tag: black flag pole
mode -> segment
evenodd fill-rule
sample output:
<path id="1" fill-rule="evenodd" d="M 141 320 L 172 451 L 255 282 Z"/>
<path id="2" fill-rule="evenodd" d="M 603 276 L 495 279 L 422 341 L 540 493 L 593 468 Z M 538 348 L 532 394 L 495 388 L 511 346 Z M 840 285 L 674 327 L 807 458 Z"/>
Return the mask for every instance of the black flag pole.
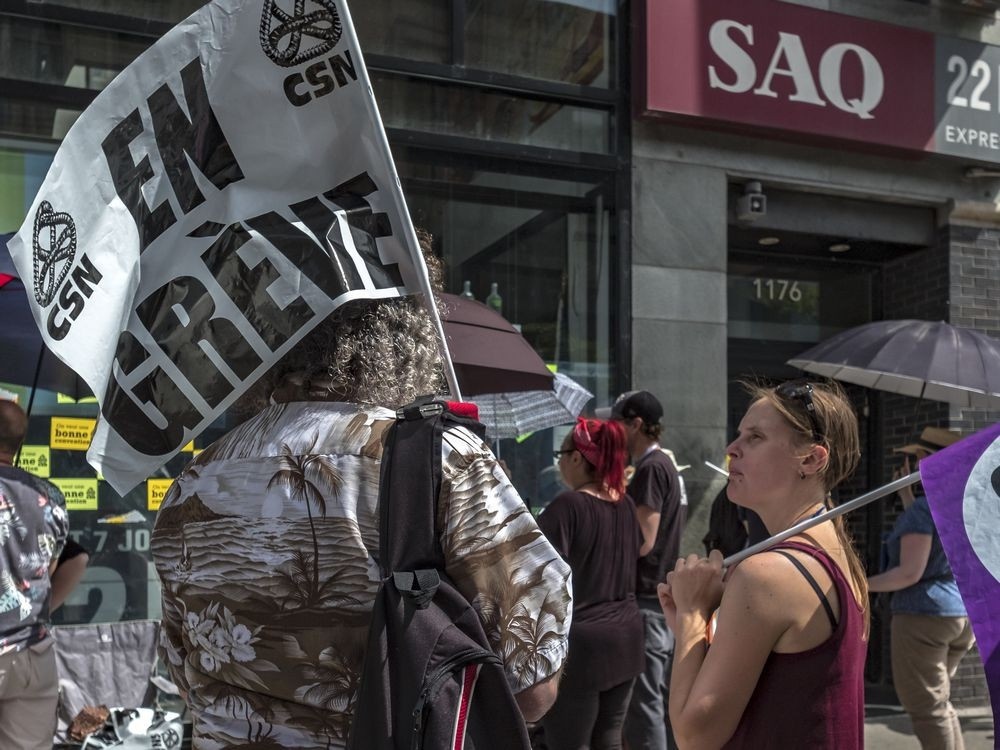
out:
<path id="1" fill-rule="evenodd" d="M 862 495 L 855 499 L 831 509 L 820 515 L 805 520 L 758 543 L 736 553 L 724 559 L 723 566 L 728 567 L 735 565 L 754 554 L 765 550 L 812 527 L 840 516 L 857 509 L 915 483 L 920 480 L 920 474 L 918 470 Z"/>

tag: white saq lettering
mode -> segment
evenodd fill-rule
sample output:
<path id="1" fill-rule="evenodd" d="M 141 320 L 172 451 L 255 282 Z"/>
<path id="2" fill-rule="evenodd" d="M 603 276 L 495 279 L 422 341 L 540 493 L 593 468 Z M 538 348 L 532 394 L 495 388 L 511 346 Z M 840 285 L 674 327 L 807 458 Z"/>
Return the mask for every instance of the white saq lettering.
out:
<path id="1" fill-rule="evenodd" d="M 774 75 L 790 76 L 795 85 L 795 92 L 789 97 L 789 101 L 798 101 L 819 106 L 825 106 L 825 102 L 820 97 L 815 84 L 801 39 L 797 35 L 779 32 L 779 42 L 775 49 L 761 86 L 754 90 L 753 94 L 777 98 L 778 94 L 770 88 Z M 787 67 L 779 67 L 783 59 L 787 63 Z"/>
<path id="2" fill-rule="evenodd" d="M 754 88 L 758 76 L 754 60 L 732 32 L 738 32 L 747 46 L 754 46 L 754 31 L 752 25 L 743 25 L 729 18 L 714 22 L 709 31 L 709 42 L 712 50 L 729 70 L 728 74 L 721 72 L 715 64 L 708 66 L 709 86 L 733 93 L 745 93 L 751 91 L 754 95 L 775 98 L 779 96 L 771 86 L 776 75 L 790 78 L 795 87 L 788 100 L 823 107 L 828 103 L 840 110 L 864 119 L 874 119 L 873 113 L 884 96 L 884 74 L 878 61 L 870 51 L 856 44 L 842 43 L 833 45 L 824 52 L 819 62 L 819 90 L 800 36 L 785 32 L 779 32 L 778 40 L 760 85 Z M 847 99 L 841 85 L 844 60 L 849 54 L 856 57 L 862 68 L 862 89 L 861 96 Z"/>
<path id="3" fill-rule="evenodd" d="M 729 36 L 729 29 L 736 29 L 740 31 L 749 45 L 753 45 L 753 28 L 730 20 L 720 20 L 713 24 L 709 33 L 709 38 L 712 49 L 729 66 L 736 76 L 735 82 L 731 84 L 724 83 L 719 76 L 714 65 L 709 66 L 710 87 L 733 93 L 745 93 L 752 88 L 756 80 L 756 68 L 752 57 Z"/>

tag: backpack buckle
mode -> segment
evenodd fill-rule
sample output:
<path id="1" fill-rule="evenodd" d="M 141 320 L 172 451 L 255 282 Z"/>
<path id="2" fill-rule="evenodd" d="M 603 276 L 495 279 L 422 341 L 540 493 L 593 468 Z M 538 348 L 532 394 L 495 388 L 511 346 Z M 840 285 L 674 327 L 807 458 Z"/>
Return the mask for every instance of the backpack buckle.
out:
<path id="1" fill-rule="evenodd" d="M 426 609 L 430 604 L 440 585 L 440 577 L 437 569 L 421 569 L 412 571 L 397 571 L 392 574 L 394 584 L 398 592 L 418 609 Z"/>
<path id="2" fill-rule="evenodd" d="M 400 421 L 411 421 L 428 418 L 442 414 L 445 410 L 444 405 L 438 401 L 418 405 L 412 404 L 404 407 L 396 411 L 396 419 Z"/>

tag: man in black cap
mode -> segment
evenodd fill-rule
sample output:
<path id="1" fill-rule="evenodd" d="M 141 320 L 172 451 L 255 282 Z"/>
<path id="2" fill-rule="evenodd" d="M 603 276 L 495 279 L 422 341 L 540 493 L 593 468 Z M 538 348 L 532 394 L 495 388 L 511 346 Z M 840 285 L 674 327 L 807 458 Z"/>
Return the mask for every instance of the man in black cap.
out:
<path id="1" fill-rule="evenodd" d="M 687 497 L 673 459 L 659 444 L 663 409 L 658 399 L 646 390 L 623 393 L 615 402 L 607 416 L 623 424 L 634 472 L 627 490 L 634 502 L 643 537 L 637 576 L 637 600 L 644 619 L 646 668 L 636 681 L 626 722 L 625 735 L 631 750 L 664 750 L 676 747 L 669 725 L 668 702 L 670 667 L 675 639 L 666 624 L 656 593 L 656 584 L 663 581 L 679 557 L 681 536 L 686 516 Z"/>

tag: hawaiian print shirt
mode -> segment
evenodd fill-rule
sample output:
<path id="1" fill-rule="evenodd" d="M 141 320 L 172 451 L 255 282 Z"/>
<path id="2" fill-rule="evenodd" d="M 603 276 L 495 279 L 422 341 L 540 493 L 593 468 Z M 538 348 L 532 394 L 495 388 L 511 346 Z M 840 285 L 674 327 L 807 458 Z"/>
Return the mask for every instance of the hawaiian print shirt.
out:
<path id="1" fill-rule="evenodd" d="M 153 556 L 163 587 L 162 655 L 177 686 L 185 691 L 194 721 L 194 748 L 344 748 L 361 676 L 370 616 L 379 582 L 377 501 L 383 435 L 394 415 L 388 410 L 325 402 L 274 404 L 199 454 L 170 488 L 159 511 L 153 536 Z M 476 608 L 515 693 L 553 675 L 564 663 L 571 615 L 570 569 L 545 539 L 487 447 L 465 428 L 453 428 L 444 433 L 439 529 L 448 574 Z"/>
<path id="2" fill-rule="evenodd" d="M 50 483 L 9 465 L 0 465 L 0 654 L 24 649 L 44 639 L 48 633 L 50 584 L 49 569 L 52 561 L 58 559 L 67 538 L 69 526 L 65 500 L 61 492 Z"/>

